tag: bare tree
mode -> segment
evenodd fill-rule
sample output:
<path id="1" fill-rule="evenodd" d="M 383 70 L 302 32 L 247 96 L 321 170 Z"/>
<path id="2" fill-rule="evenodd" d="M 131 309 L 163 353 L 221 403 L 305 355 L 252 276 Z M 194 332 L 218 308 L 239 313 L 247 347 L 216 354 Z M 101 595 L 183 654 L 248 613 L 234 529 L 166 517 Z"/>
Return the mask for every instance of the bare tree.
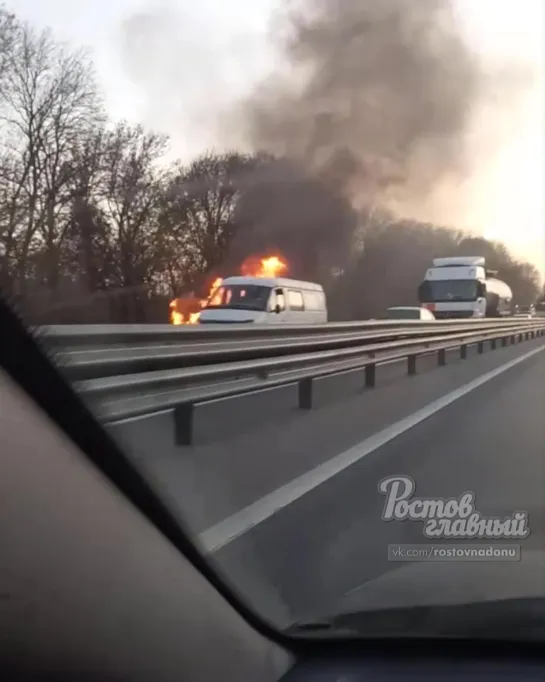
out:
<path id="1" fill-rule="evenodd" d="M 56 292 L 60 270 L 60 252 L 68 223 L 69 205 L 71 199 L 70 154 L 79 137 L 89 131 L 100 120 L 100 107 L 95 87 L 91 65 L 83 52 L 68 52 L 54 41 L 49 31 L 38 33 L 24 23 L 17 27 L 10 67 L 4 81 L 3 121 L 5 158 L 13 159 L 2 178 L 5 195 L 8 200 L 7 220 L 3 230 L 11 244 L 17 241 L 18 289 L 24 294 L 29 275 L 34 275 L 38 283 L 44 283 L 52 295 Z"/>
<path id="2" fill-rule="evenodd" d="M 3 94 L 4 78 L 10 70 L 17 27 L 15 15 L 9 12 L 2 6 L 0 9 L 0 98 Z"/>
<path id="3" fill-rule="evenodd" d="M 175 295 L 185 288 L 198 288 L 207 274 L 221 266 L 237 228 L 236 210 L 241 196 L 257 163 L 258 158 L 235 153 L 216 154 L 208 153 L 196 159 L 187 167 L 180 166 L 169 182 L 162 214 L 162 231 L 164 262 L 170 278 L 170 284 Z"/>
<path id="4" fill-rule="evenodd" d="M 519 304 L 524 305 L 534 304 L 538 298 L 542 284 L 542 279 L 538 270 L 534 265 L 526 262 L 515 262 L 509 268 L 505 268 L 504 277 L 511 287 L 513 292 L 514 301 Z"/>
<path id="5" fill-rule="evenodd" d="M 16 260 L 14 256 L 15 248 L 15 227 L 19 216 L 13 215 L 16 209 L 13 205 L 12 186 L 13 179 L 18 175 L 19 158 L 8 153 L 5 148 L 6 130 L 3 126 L 0 131 L 0 285 L 5 290 L 11 290 L 11 279 Z M 13 68 L 14 46 L 18 26 L 15 16 L 6 11 L 3 6 L 0 10 L 0 114 L 6 110 L 5 101 L 6 80 Z"/>
<path id="6" fill-rule="evenodd" d="M 167 141 L 165 137 L 154 133 L 147 133 L 139 126 L 133 127 L 121 122 L 112 130 L 105 133 L 103 146 L 101 172 L 102 176 L 97 200 L 103 216 L 109 227 L 107 246 L 111 261 L 112 272 L 111 283 L 113 287 L 127 289 L 126 304 L 121 305 L 121 314 L 132 318 L 139 315 L 139 301 L 149 297 L 160 273 L 160 264 L 157 259 L 160 247 L 159 214 L 164 194 L 165 170 L 159 164 L 165 152 Z"/>
<path id="7" fill-rule="evenodd" d="M 106 130 L 101 127 L 95 131 L 80 137 L 73 146 L 70 163 L 71 204 L 67 232 L 62 252 L 63 268 L 73 279 L 78 281 L 82 291 L 93 293 L 111 285 L 113 277 L 110 238 L 110 227 L 105 216 L 104 209 L 100 209 L 99 202 L 104 176 L 104 157 L 106 141 Z"/>

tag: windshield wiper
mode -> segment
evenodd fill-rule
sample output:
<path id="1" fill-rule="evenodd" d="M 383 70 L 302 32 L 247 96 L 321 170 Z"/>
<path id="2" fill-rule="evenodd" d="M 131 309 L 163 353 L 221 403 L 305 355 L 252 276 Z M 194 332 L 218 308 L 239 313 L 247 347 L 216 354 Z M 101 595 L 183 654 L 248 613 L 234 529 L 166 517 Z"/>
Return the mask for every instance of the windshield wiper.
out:
<path id="1" fill-rule="evenodd" d="M 452 638 L 545 640 L 545 598 L 517 598 L 449 605 L 418 606 L 357 611 L 338 614 L 326 619 L 297 623 L 287 630 L 288 634 L 339 636 L 409 638 L 445 637 Z"/>

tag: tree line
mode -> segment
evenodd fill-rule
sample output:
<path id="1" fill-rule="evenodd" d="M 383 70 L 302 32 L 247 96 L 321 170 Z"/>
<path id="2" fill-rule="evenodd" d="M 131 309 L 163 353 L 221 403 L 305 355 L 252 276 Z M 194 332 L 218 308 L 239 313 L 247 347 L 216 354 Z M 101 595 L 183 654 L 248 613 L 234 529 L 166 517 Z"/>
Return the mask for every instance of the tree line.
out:
<path id="1" fill-rule="evenodd" d="M 379 316 L 388 305 L 415 304 L 417 286 L 434 256 L 482 255 L 512 288 L 517 302 L 528 304 L 544 294 L 537 268 L 514 258 L 505 246 L 452 228 L 402 220 L 373 205 L 356 211 L 326 179 L 311 176 L 296 162 L 264 153 L 208 152 L 188 163 L 166 161 L 169 138 L 137 125 L 110 121 L 104 112 L 89 56 L 58 43 L 50 31 L 38 31 L 0 8 L 0 286 L 31 323 L 167 322 L 169 300 L 180 295 L 204 296 L 212 279 L 234 273 L 248 256 L 278 254 L 288 263 L 290 277 L 320 281 L 326 289 L 332 319 L 358 319 Z"/>

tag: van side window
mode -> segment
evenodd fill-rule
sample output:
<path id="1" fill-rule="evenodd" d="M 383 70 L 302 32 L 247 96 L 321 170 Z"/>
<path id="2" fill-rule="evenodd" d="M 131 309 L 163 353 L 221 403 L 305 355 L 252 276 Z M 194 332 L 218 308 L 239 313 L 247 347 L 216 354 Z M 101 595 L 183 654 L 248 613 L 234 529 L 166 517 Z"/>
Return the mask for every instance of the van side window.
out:
<path id="1" fill-rule="evenodd" d="M 314 291 L 304 290 L 303 294 L 305 310 L 314 311 L 325 311 L 325 298 L 322 292 L 318 291 Z"/>
<path id="2" fill-rule="evenodd" d="M 304 311 L 305 308 L 302 294 L 300 291 L 289 289 L 288 292 L 288 301 L 290 310 L 297 311 Z"/>
<path id="3" fill-rule="evenodd" d="M 319 309 L 318 305 L 319 303 L 316 292 L 312 291 L 304 290 L 303 293 L 304 305 L 306 310 L 313 311 Z"/>
<path id="4" fill-rule="evenodd" d="M 275 310 L 277 305 L 279 306 L 281 311 L 284 311 L 286 307 L 284 294 L 283 289 L 279 288 L 274 290 L 274 292 L 270 300 L 270 309 L 273 313 Z"/>

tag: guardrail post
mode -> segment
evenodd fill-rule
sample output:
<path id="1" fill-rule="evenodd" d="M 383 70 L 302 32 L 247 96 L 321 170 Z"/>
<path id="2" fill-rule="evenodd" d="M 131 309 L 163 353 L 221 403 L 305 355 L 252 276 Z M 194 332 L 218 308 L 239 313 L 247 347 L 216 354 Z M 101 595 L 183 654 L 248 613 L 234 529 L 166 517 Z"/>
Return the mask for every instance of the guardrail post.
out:
<path id="1" fill-rule="evenodd" d="M 193 427 L 194 403 L 187 403 L 175 407 L 174 412 L 175 440 L 176 445 L 192 445 L 193 439 Z"/>
<path id="2" fill-rule="evenodd" d="M 503 337 L 501 340 L 502 344 L 501 343 L 502 347 L 506 347 L 508 342 L 508 341 L 507 337 Z"/>
<path id="3" fill-rule="evenodd" d="M 464 344 L 463 343 L 460 347 L 460 359 L 466 359 L 467 357 L 467 346 Z"/>
<path id="4" fill-rule="evenodd" d="M 494 337 L 492 340 L 491 338 L 491 350 L 495 350 L 497 346 L 497 341 Z"/>
<path id="5" fill-rule="evenodd" d="M 512 345 L 516 344 L 516 336 L 514 333 L 510 338 L 510 345 Z"/>
<path id="6" fill-rule="evenodd" d="M 442 348 L 438 350 L 438 365 L 441 366 L 445 366 L 446 364 L 446 349 Z"/>
<path id="7" fill-rule="evenodd" d="M 482 340 L 480 341 L 479 341 L 477 345 L 477 349 L 479 354 L 482 354 L 484 350 L 484 345 Z"/>
<path id="8" fill-rule="evenodd" d="M 365 366 L 365 386 L 369 388 L 375 387 L 376 381 L 376 366 L 374 362 L 370 364 Z"/>
<path id="9" fill-rule="evenodd" d="M 312 378 L 304 378 L 299 381 L 298 386 L 298 402 L 299 408 L 304 409 L 312 409 L 313 395 L 313 382 Z"/>
<path id="10" fill-rule="evenodd" d="M 415 375 L 416 373 L 416 358 L 417 358 L 416 354 L 412 354 L 408 356 L 408 374 L 411 375 Z"/>

